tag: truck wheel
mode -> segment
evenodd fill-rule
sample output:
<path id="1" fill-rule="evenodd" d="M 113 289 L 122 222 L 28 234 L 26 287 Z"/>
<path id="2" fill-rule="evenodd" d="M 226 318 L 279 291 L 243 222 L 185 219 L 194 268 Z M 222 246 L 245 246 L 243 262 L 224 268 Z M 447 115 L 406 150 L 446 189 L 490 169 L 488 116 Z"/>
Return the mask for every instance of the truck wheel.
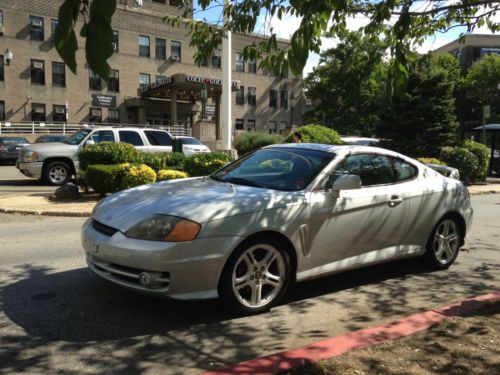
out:
<path id="1" fill-rule="evenodd" d="M 48 164 L 44 169 L 44 180 L 51 185 L 59 186 L 64 184 L 70 180 L 72 174 L 71 169 L 67 163 L 60 161 L 56 161 Z"/>

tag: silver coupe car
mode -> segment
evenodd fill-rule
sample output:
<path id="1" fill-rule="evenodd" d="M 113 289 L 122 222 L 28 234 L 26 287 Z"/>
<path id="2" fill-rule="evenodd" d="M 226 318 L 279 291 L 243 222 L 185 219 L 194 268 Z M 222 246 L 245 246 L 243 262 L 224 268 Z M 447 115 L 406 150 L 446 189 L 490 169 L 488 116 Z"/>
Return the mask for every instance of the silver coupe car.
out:
<path id="1" fill-rule="evenodd" d="M 407 257 L 423 257 L 433 269 L 446 269 L 455 261 L 471 223 L 473 214 L 468 191 L 461 182 L 444 176 L 413 159 L 384 149 L 365 146 L 337 146 L 314 144 L 283 144 L 266 147 L 247 155 L 208 177 L 175 180 L 142 186 L 114 194 L 102 200 L 82 229 L 82 241 L 89 267 L 96 274 L 112 282 L 141 292 L 184 300 L 213 298 L 220 297 L 232 307 L 242 312 L 255 313 L 267 310 L 278 302 L 290 284 L 346 270 Z"/>

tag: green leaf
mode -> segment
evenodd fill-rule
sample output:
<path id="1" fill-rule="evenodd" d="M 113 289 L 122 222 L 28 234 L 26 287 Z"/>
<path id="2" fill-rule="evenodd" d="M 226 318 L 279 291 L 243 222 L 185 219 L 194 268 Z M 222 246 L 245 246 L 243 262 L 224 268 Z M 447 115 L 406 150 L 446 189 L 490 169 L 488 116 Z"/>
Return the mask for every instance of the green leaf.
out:
<path id="1" fill-rule="evenodd" d="M 60 8 L 58 16 L 58 24 L 55 31 L 55 38 L 56 42 L 55 45 L 57 52 L 72 72 L 76 74 L 77 65 L 75 56 L 78 49 L 78 44 L 75 32 L 74 27 L 81 5 L 81 0 L 66 0 Z"/>

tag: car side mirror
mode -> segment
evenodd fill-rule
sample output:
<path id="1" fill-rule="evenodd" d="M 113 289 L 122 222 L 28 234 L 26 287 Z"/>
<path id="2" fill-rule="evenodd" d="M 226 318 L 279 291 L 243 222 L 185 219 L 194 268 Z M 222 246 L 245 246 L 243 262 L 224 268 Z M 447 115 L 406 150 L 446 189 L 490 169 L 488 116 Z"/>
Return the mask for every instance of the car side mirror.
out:
<path id="1" fill-rule="evenodd" d="M 85 146 L 91 146 L 96 144 L 96 142 L 94 140 L 90 139 L 85 142 Z"/>
<path id="2" fill-rule="evenodd" d="M 340 198 L 340 191 L 345 190 L 349 190 L 360 189 L 362 185 L 360 177 L 358 175 L 344 174 L 342 175 L 334 176 L 337 178 L 333 182 L 329 190 L 332 195 L 336 198 Z"/>

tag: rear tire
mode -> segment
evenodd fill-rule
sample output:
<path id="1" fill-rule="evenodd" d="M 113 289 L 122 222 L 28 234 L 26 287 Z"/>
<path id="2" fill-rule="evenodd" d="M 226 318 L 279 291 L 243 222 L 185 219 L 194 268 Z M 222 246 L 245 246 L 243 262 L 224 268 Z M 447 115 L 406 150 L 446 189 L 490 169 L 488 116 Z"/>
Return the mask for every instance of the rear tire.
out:
<path id="1" fill-rule="evenodd" d="M 72 174 L 72 170 L 69 165 L 65 162 L 60 161 L 56 161 L 48 164 L 44 169 L 44 174 L 43 178 L 45 182 L 51 185 L 58 186 L 63 185 L 70 181 Z"/>
<path id="2" fill-rule="evenodd" d="M 457 258 L 461 245 L 463 242 L 463 235 L 461 232 L 460 227 L 456 219 L 452 216 L 446 216 L 440 220 L 433 230 L 427 244 L 427 250 L 425 256 L 425 260 L 430 267 L 434 269 L 441 270 L 449 268 Z"/>
<path id="3" fill-rule="evenodd" d="M 265 236 L 246 241 L 237 248 L 229 258 L 222 273 L 219 283 L 219 293 L 224 303 L 237 313 L 250 314 L 257 314 L 268 310 L 277 304 L 285 293 L 290 282 L 291 265 L 290 258 L 282 243 L 271 237 Z"/>

